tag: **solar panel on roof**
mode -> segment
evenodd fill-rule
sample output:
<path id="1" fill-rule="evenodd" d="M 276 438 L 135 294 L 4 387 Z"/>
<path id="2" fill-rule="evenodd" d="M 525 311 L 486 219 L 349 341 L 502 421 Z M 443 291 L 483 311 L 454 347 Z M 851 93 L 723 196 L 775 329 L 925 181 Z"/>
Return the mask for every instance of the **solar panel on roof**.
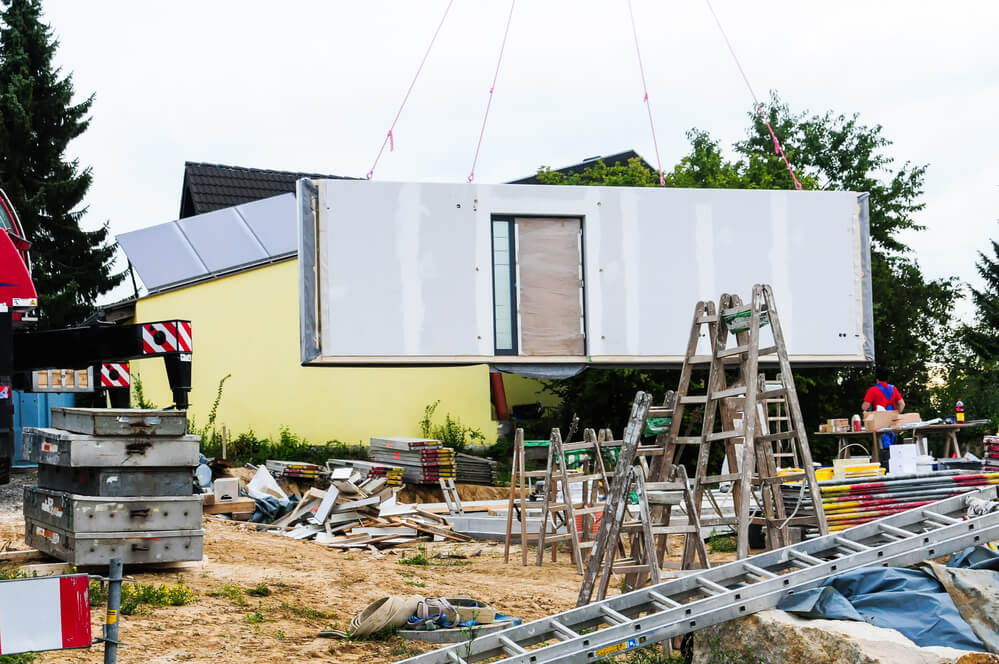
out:
<path id="1" fill-rule="evenodd" d="M 148 290 L 153 292 L 195 281 L 294 254 L 297 246 L 296 205 L 293 193 L 277 196 L 149 227 L 115 236 Z"/>

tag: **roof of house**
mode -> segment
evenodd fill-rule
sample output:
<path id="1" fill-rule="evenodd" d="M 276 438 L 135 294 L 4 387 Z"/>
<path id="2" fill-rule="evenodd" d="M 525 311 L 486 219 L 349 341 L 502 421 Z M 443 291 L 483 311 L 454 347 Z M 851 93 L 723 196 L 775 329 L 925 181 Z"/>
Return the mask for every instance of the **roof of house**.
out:
<path id="1" fill-rule="evenodd" d="M 596 156 L 585 159 L 578 163 L 552 171 L 568 175 L 583 171 L 597 162 L 602 160 L 607 166 L 612 166 L 620 164 L 626 165 L 628 161 L 634 158 L 640 159 L 643 165 L 650 170 L 654 171 L 657 170 L 649 164 L 634 150 L 627 151 L 605 156 Z M 536 174 L 508 182 L 510 184 L 540 184 Z"/>
<path id="2" fill-rule="evenodd" d="M 317 179 L 352 179 L 337 175 L 291 172 L 192 162 L 186 162 L 183 182 L 180 215 L 180 219 L 286 193 L 294 193 L 296 180 L 305 177 Z"/>

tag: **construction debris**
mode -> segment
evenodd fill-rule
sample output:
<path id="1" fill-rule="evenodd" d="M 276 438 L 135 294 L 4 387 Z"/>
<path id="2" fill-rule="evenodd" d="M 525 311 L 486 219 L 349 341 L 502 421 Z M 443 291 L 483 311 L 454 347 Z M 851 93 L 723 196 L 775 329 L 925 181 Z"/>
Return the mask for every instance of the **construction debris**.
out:
<path id="1" fill-rule="evenodd" d="M 465 542 L 472 538 L 454 531 L 446 519 L 418 506 L 398 503 L 396 493 L 400 488 L 389 486 L 387 476 L 371 472 L 370 463 L 353 466 L 340 465 L 341 461 L 332 459 L 326 467 L 330 485 L 324 490 L 314 487 L 305 491 L 297 502 L 286 492 L 266 467 L 260 467 L 248 486 L 248 493 L 259 502 L 285 501 L 290 510 L 271 523 L 261 525 L 261 529 L 268 529 L 278 535 L 301 540 L 311 540 L 328 547 L 339 549 L 378 550 L 402 544 L 431 541 Z M 277 464 L 268 461 L 269 466 L 279 468 Z M 280 472 L 289 467 L 282 463 Z"/>

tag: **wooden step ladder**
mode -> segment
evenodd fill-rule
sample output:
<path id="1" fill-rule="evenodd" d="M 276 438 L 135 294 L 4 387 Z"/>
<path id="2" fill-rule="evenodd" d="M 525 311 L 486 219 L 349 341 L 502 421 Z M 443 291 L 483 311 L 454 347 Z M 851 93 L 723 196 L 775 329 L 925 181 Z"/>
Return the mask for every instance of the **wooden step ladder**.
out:
<path id="1" fill-rule="evenodd" d="M 551 545 L 551 560 L 557 561 L 558 543 L 567 541 L 578 573 L 582 574 L 589 552 L 593 546 L 592 526 L 588 531 L 582 523 L 591 523 L 595 515 L 603 512 L 603 503 L 598 501 L 601 487 L 607 487 L 608 480 L 597 439 L 590 429 L 584 432 L 584 441 L 575 443 L 563 442 L 559 428 L 554 428 L 551 434 L 545 475 L 541 526 L 539 530 L 536 565 L 542 566 L 545 546 Z M 581 473 L 567 471 L 566 454 L 586 452 L 588 457 Z M 581 484 L 581 498 L 578 504 L 574 498 L 572 488 Z M 576 516 L 582 517 L 577 525 Z"/>
<path id="2" fill-rule="evenodd" d="M 755 497 L 761 514 L 755 522 L 765 527 L 769 549 L 790 544 L 789 526 L 804 524 L 804 518 L 787 519 L 780 493 L 780 483 L 798 480 L 805 480 L 809 494 L 818 494 L 808 444 L 780 322 L 771 288 L 766 285 L 755 285 L 751 302 L 746 306 L 737 295 L 722 294 L 717 306 L 708 300 L 697 303 L 676 395 L 672 425 L 664 440 L 662 460 L 654 466 L 653 479 L 661 479 L 668 468 L 677 462 L 684 445 L 698 446 L 698 457 L 694 477 L 694 501 L 702 527 L 733 527 L 737 534 L 737 553 L 740 558 L 748 556 L 750 515 Z M 704 497 L 712 501 L 711 487 L 731 483 L 735 516 L 723 516 L 715 504 L 717 516 L 705 518 L 702 512 Z M 770 431 L 766 403 L 780 399 L 785 404 L 788 419 L 779 431 Z M 686 408 L 701 407 L 700 436 L 683 436 L 680 432 Z M 727 471 L 714 472 L 709 468 L 712 444 L 724 444 Z M 760 357 L 775 356 L 780 371 L 775 379 L 768 381 L 760 375 Z M 804 470 L 798 475 L 778 476 L 778 459 L 791 458 Z M 704 394 L 691 394 L 694 369 L 707 370 Z M 760 329 L 769 324 L 774 339 L 771 346 L 761 347 Z M 683 559 L 685 565 L 691 564 L 697 554 L 688 540 Z M 706 335 L 710 348 L 708 355 L 697 355 L 698 342 Z M 811 522 L 823 534 L 827 533 L 824 515 Z M 735 368 L 739 374 L 730 384 L 726 371 Z M 654 510 L 653 518 L 659 520 L 658 510 Z M 716 419 L 720 419 L 720 430 L 716 430 Z M 736 345 L 729 346 L 733 334 Z M 758 496 L 751 490 L 757 485 Z"/>
<path id="3" fill-rule="evenodd" d="M 638 464 L 629 468 L 625 483 L 614 487 L 615 494 L 623 494 L 623 501 L 616 495 L 613 501 L 616 506 L 616 513 L 604 515 L 604 519 L 613 519 L 606 535 L 608 544 L 599 548 L 604 557 L 599 566 L 592 563 L 587 567 L 587 575 L 598 574 L 598 579 L 584 579 L 583 587 L 587 589 L 596 588 L 597 601 L 605 599 L 611 576 L 623 577 L 624 592 L 644 586 L 648 581 L 656 585 L 661 581 L 660 569 L 664 566 L 658 556 L 655 538 L 667 538 L 673 535 L 680 535 L 692 541 L 702 569 L 710 566 L 686 472 L 682 465 L 673 466 L 667 482 L 649 483 L 645 481 L 645 470 Z M 671 524 L 668 520 L 658 524 L 651 518 L 650 505 L 682 505 L 691 518 L 684 524 Z M 625 534 L 632 535 L 628 557 L 617 558 L 618 547 L 612 546 Z M 626 505 L 632 492 L 638 496 L 638 512 L 636 520 Z M 592 600 L 582 592 L 577 602 L 587 603 Z M 669 518 L 671 512 L 665 511 L 665 517 Z"/>

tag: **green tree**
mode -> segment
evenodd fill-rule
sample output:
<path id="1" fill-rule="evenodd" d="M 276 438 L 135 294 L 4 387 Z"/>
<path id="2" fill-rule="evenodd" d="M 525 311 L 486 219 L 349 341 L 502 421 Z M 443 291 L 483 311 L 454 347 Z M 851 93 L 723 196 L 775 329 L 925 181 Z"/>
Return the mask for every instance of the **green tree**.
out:
<path id="1" fill-rule="evenodd" d="M 907 162 L 897 169 L 887 151 L 893 143 L 883 135 L 882 125 L 868 126 L 861 123 L 858 115 L 793 113 L 774 93 L 765 111 L 806 189 L 844 190 L 869 193 L 875 358 L 879 373 L 900 387 L 911 410 L 930 406 L 930 367 L 945 355 L 953 303 L 958 296 L 956 279 L 927 280 L 899 233 L 923 230 L 914 217 L 924 206 L 921 200 L 926 167 Z M 869 369 L 834 370 L 806 370 L 799 372 L 798 388 L 806 418 L 813 427 L 824 417 L 857 412 L 863 393 L 875 377 Z M 752 113 L 753 125 L 744 141 L 737 143 L 734 150 L 744 158 L 746 178 L 753 182 L 766 181 L 791 186 L 784 161 L 774 154 L 772 140 L 759 114 Z"/>
<path id="2" fill-rule="evenodd" d="M 42 22 L 41 0 L 6 0 L 0 16 L 0 184 L 7 192 L 19 214 L 31 247 L 32 277 L 39 295 L 41 324 L 46 327 L 59 327 L 82 320 L 91 310 L 97 296 L 119 284 L 125 275 L 112 273 L 113 245 L 108 245 L 108 224 L 95 231 L 84 231 L 79 224 L 87 209 L 81 203 L 92 182 L 91 168 L 81 168 L 78 161 L 66 158 L 67 145 L 87 129 L 93 95 L 74 105 L 72 75 L 64 76 L 52 61 L 58 44 L 50 27 Z"/>
<path id="3" fill-rule="evenodd" d="M 974 324 L 957 326 L 954 330 L 945 361 L 941 365 L 932 400 L 938 413 L 949 414 L 953 412 L 957 400 L 963 401 L 968 421 L 985 418 L 991 420 L 990 431 L 996 431 L 999 426 L 999 335 L 999 247 L 999 243 L 991 241 L 991 255 L 980 252 L 976 267 L 985 284 L 982 290 L 969 288 L 976 312 Z M 974 431 L 964 436 L 966 443 L 980 439 L 979 432 Z M 976 453 L 981 451 L 977 444 L 971 447 Z"/>
<path id="4" fill-rule="evenodd" d="M 979 259 L 976 265 L 977 271 L 985 283 L 985 289 L 981 291 L 971 288 L 972 300 L 976 309 L 976 325 L 963 327 L 963 337 L 969 349 L 982 361 L 994 361 L 999 359 L 999 242 L 991 241 L 993 258 L 979 251 Z"/>
<path id="5" fill-rule="evenodd" d="M 943 355 L 956 287 L 953 279 L 926 280 L 899 233 L 908 230 L 922 230 L 913 217 L 920 209 L 925 167 L 906 164 L 896 170 L 887 151 L 892 142 L 883 136 L 882 127 L 861 125 L 857 116 L 795 114 L 773 94 L 765 111 L 805 189 L 849 190 L 869 193 L 875 353 L 878 366 L 897 385 L 914 408 L 929 403 L 929 363 Z M 688 132 L 691 149 L 666 177 L 667 187 L 788 188 L 792 183 L 783 160 L 774 153 L 772 139 L 759 114 L 753 110 L 747 137 L 734 145 L 734 159 L 726 159 L 718 143 L 706 132 L 695 129 Z M 657 395 L 676 386 L 670 372 L 632 371 L 613 378 L 588 370 L 569 381 L 549 382 L 547 387 L 565 400 L 558 419 L 565 420 L 571 412 L 588 413 L 587 426 L 621 426 L 627 414 L 628 400 L 616 405 L 596 396 L 607 390 L 632 396 L 635 389 L 647 389 Z M 862 396 L 874 377 L 869 369 L 825 369 L 802 369 L 795 375 L 803 412 L 810 428 L 826 417 L 843 416 L 858 411 Z M 600 163 L 578 175 L 556 178 L 542 169 L 538 178 L 545 184 L 658 184 L 655 175 L 638 164 L 608 168 Z M 632 181 L 621 181 L 625 172 L 632 174 Z"/>

